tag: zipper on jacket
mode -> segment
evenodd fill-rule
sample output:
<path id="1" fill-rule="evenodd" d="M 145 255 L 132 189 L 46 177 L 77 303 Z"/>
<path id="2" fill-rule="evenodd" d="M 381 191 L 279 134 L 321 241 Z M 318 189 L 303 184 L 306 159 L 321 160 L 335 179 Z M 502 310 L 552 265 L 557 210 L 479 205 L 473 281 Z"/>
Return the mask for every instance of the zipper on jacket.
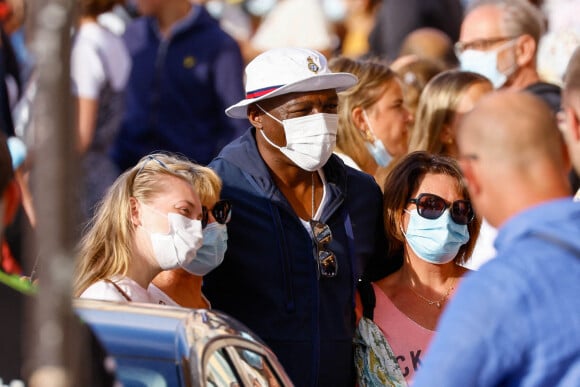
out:
<path id="1" fill-rule="evenodd" d="M 281 264 L 283 277 L 283 286 L 285 290 L 285 307 L 288 312 L 293 313 L 295 312 L 295 304 L 292 286 L 292 282 L 290 278 L 291 274 L 291 266 L 287 251 L 288 251 L 286 242 L 284 229 L 281 222 L 279 211 L 276 206 L 276 205 L 269 201 L 268 200 L 273 221 L 275 222 L 277 241 L 280 248 L 279 253 L 282 258 Z"/>

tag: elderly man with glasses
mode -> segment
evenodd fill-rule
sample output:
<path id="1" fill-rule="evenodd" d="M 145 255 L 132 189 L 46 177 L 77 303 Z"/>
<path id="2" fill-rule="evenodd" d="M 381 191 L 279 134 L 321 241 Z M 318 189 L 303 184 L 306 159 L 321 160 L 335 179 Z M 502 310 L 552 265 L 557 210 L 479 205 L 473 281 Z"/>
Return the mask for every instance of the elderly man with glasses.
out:
<path id="1" fill-rule="evenodd" d="M 356 282 L 366 269 L 379 276 L 393 269 L 397 262 L 390 264 L 385 256 L 386 248 L 382 215 L 381 192 L 371 176 L 347 167 L 333 153 L 337 130 L 337 91 L 353 86 L 358 81 L 353 74 L 329 72 L 325 57 L 313 50 L 293 48 L 267 50 L 246 66 L 246 98 L 225 110 L 229 117 L 248 118 L 253 126 L 240 138 L 227 146 L 211 164 L 223 180 L 222 198 L 231 200 L 234 211 L 228 227 L 228 247 L 223 264 L 204 278 L 204 291 L 212 301 L 213 307 L 233 315 L 251 328 L 273 349 L 295 384 L 299 386 L 354 386 L 354 370 L 352 342 L 355 326 L 354 299 Z"/>
<path id="2" fill-rule="evenodd" d="M 536 62 L 539 41 L 544 31 L 544 20 L 541 11 L 526 0 L 477 0 L 471 4 L 461 25 L 460 40 L 456 43 L 455 50 L 460 62 L 461 69 L 478 73 L 489 78 L 496 89 L 525 90 L 530 91 L 548 103 L 554 112 L 558 111 L 560 106 L 560 90 L 558 86 L 541 81 L 537 71 Z"/>

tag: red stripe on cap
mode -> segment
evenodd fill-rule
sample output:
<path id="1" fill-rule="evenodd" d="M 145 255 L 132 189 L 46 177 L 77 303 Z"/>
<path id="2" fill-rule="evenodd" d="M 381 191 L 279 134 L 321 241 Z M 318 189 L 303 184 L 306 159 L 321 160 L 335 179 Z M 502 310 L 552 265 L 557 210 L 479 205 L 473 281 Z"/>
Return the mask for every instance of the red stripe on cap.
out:
<path id="1" fill-rule="evenodd" d="M 284 85 L 277 85 L 279 86 L 275 86 L 256 90 L 246 93 L 246 98 L 249 99 L 257 98 L 270 93 L 276 90 L 282 86 Z"/>

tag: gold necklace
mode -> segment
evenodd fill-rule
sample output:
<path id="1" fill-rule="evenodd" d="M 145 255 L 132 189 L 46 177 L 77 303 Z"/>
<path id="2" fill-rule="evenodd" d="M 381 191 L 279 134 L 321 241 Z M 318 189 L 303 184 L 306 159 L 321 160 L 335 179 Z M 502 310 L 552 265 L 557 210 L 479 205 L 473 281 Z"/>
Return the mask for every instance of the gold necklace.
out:
<path id="1" fill-rule="evenodd" d="M 429 299 L 418 293 L 416 291 L 410 283 L 411 282 L 407 283 L 407 285 L 414 294 L 430 305 L 434 305 L 438 308 L 441 308 L 441 304 L 446 301 L 446 300 L 453 289 L 454 289 L 455 280 L 454 278 L 450 286 L 447 290 L 445 294 L 441 299 L 437 300 L 433 300 Z"/>

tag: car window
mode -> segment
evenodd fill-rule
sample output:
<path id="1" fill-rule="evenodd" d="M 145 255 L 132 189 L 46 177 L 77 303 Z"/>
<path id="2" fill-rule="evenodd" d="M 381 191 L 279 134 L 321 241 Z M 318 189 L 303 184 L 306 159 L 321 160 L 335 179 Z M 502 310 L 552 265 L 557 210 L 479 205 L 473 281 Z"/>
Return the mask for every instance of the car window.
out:
<path id="1" fill-rule="evenodd" d="M 177 386 L 181 385 L 178 368 L 174 362 L 170 362 L 157 360 L 143 359 L 137 359 L 117 358 L 117 377 L 124 387 L 164 387 Z"/>
<path id="2" fill-rule="evenodd" d="M 241 372 L 243 372 L 251 382 L 251 387 L 278 387 L 283 386 L 276 375 L 267 359 L 261 355 L 245 348 L 236 347 L 236 350 L 240 358 L 240 362 L 242 366 Z"/>
<path id="3" fill-rule="evenodd" d="M 234 366 L 223 348 L 213 352 L 209 358 L 206 371 L 206 386 L 211 387 L 237 387 L 242 385 L 241 381 L 238 377 Z"/>

